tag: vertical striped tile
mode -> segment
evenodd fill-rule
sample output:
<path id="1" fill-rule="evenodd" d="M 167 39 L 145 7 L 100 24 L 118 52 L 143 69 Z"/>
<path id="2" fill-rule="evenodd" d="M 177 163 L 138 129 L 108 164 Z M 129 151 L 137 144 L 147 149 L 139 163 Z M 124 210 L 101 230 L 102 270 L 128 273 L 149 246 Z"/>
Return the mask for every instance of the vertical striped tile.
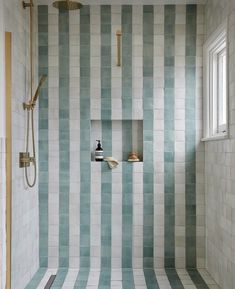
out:
<path id="1" fill-rule="evenodd" d="M 132 8 L 133 12 L 132 13 L 132 119 L 135 120 L 135 119 L 142 120 L 143 118 L 143 99 L 142 95 L 143 89 L 143 83 L 142 79 L 143 75 L 143 60 L 142 62 L 143 52 L 143 10 L 142 5 L 133 5 Z"/>
<path id="2" fill-rule="evenodd" d="M 110 288 L 111 286 L 111 268 L 103 268 L 102 270 L 101 268 L 99 279 L 98 289 L 103 289 Z"/>
<path id="3" fill-rule="evenodd" d="M 89 275 L 87 283 L 87 288 L 98 288 L 99 279 L 100 275 L 100 271 L 96 269 L 91 269 Z"/>
<path id="4" fill-rule="evenodd" d="M 49 178 L 49 216 L 48 221 L 49 225 L 48 244 L 48 268 L 57 268 L 59 260 L 59 187 L 59 86 L 59 37 L 58 28 L 59 30 L 58 21 L 58 10 L 48 7 L 49 15 L 49 25 L 48 29 L 49 33 L 49 89 L 48 98 L 49 112 L 48 116 L 49 122 Z"/>
<path id="5" fill-rule="evenodd" d="M 171 269 L 167 268 L 165 270 L 170 284 L 172 288 L 183 289 L 184 289 L 184 287 L 181 281 L 181 280 L 178 275 L 176 270 L 175 269 Z"/>
<path id="6" fill-rule="evenodd" d="M 125 289 L 135 289 L 134 278 L 133 274 L 133 270 L 131 269 L 123 269 L 122 272 L 122 288 Z"/>
<path id="7" fill-rule="evenodd" d="M 48 174 L 49 169 L 48 166 L 48 101 L 48 81 L 44 86 L 41 91 L 39 102 L 39 261 L 41 267 L 48 267 L 48 181 L 49 183 Z M 38 41 L 39 49 L 38 53 L 39 57 L 39 63 L 38 72 L 39 76 L 44 74 L 48 75 L 48 6 L 38 6 Z"/>
<path id="8" fill-rule="evenodd" d="M 154 255 L 153 251 L 154 241 L 154 212 L 153 199 L 154 193 L 153 152 L 153 62 L 154 64 L 153 57 L 154 25 L 154 10 L 152 5 L 144 5 L 143 8 L 143 110 L 143 136 L 144 140 L 143 155 L 143 208 L 144 211 L 143 216 L 143 268 L 153 268 L 154 262 L 153 263 Z"/>
<path id="9" fill-rule="evenodd" d="M 87 284 L 89 276 L 89 270 L 88 268 L 84 269 L 86 268 L 80 268 L 79 272 L 78 272 L 77 276 L 73 289 L 85 289 L 87 288 Z"/>
<path id="10" fill-rule="evenodd" d="M 46 269 L 46 271 L 43 277 L 37 287 L 37 289 L 44 289 L 51 275 L 55 275 L 57 270 L 58 269 Z"/>
<path id="11" fill-rule="evenodd" d="M 159 287 L 155 272 L 153 268 L 152 269 L 148 268 L 149 269 L 144 269 L 145 280 L 146 282 L 147 288 L 154 288 L 159 289 Z"/>
<path id="12" fill-rule="evenodd" d="M 142 179 L 143 171 L 143 163 L 141 162 L 139 163 L 134 163 L 133 166 L 133 246 L 132 244 L 133 250 L 133 268 L 138 268 L 139 269 L 143 267 L 143 212 L 143 177 Z"/>
<path id="13" fill-rule="evenodd" d="M 195 108 L 196 84 L 196 29 L 197 9 L 197 5 L 186 5 L 186 61 L 185 66 L 186 88 L 185 111 L 185 131 L 186 137 L 185 149 L 186 183 L 185 193 L 186 207 L 186 268 L 196 268 L 196 146 L 196 138 L 195 140 L 196 128 L 195 122 L 196 114 Z"/>
<path id="14" fill-rule="evenodd" d="M 132 8 L 132 119 L 143 119 L 143 100 L 142 96 L 143 88 L 143 83 L 142 79 L 143 75 L 143 64 L 142 60 L 143 54 L 143 9 L 141 5 L 133 5 Z M 143 196 L 143 180 L 142 176 L 143 172 L 143 163 L 134 163 L 133 166 L 133 232 L 133 245 L 132 243 L 133 251 L 133 261 L 132 268 L 142 268 L 143 264 Z M 132 136 L 133 141 L 135 137 L 134 133 L 138 133 L 138 122 L 133 122 Z M 133 142 L 133 151 L 139 151 L 141 144 L 139 139 L 137 142 L 139 148 L 134 148 L 134 141 Z"/>
<path id="15" fill-rule="evenodd" d="M 122 8 L 122 119 L 124 120 L 122 123 L 122 140 L 123 160 L 126 161 L 128 158 L 128 154 L 132 149 L 132 122 L 125 119 L 131 119 L 132 111 L 132 42 L 132 6 L 127 5 L 123 5 Z M 132 268 L 132 246 L 133 238 L 132 234 L 133 218 L 133 188 L 132 183 L 133 175 L 132 164 L 125 162 L 123 162 L 122 169 L 122 268 Z"/>
<path id="16" fill-rule="evenodd" d="M 80 10 L 80 140 L 81 138 L 80 147 L 80 176 L 81 180 L 80 185 L 80 267 L 82 268 L 90 266 L 90 212 L 91 174 L 90 151 L 90 7 L 86 5 Z"/>
<path id="17" fill-rule="evenodd" d="M 102 143 L 106 156 L 112 156 L 112 133 L 111 110 L 111 5 L 102 5 L 101 8 L 101 79 L 101 108 L 102 130 Z M 104 278 L 110 287 L 111 273 L 110 269 L 111 265 L 111 237 L 112 207 L 112 174 L 106 162 L 101 163 L 101 268 L 107 268 L 101 271 L 99 286 L 101 286 Z"/>
<path id="18" fill-rule="evenodd" d="M 177 269 L 177 272 L 182 284 L 183 284 L 183 286 L 187 288 L 188 287 L 193 288 L 191 289 L 196 289 L 196 287 L 193 282 L 188 273 L 186 269 Z"/>
<path id="19" fill-rule="evenodd" d="M 62 287 L 60 288 L 64 289 L 73 288 L 77 277 L 77 270 L 75 269 L 71 269 L 69 268 L 68 272 L 65 279 Z"/>
<path id="20" fill-rule="evenodd" d="M 175 106 L 174 110 L 175 120 L 175 165 L 174 169 L 175 173 L 175 264 L 176 268 L 185 268 L 185 41 L 186 5 L 176 5 L 175 26 Z"/>
<path id="21" fill-rule="evenodd" d="M 141 289 L 139 288 L 143 289 L 147 289 L 147 285 L 146 285 L 144 273 L 142 269 L 135 269 L 134 271 L 133 269 L 133 273 L 134 279 L 135 287 Z"/>
<path id="22" fill-rule="evenodd" d="M 91 91 L 90 95 L 91 101 L 91 115 L 92 119 L 96 119 L 100 120 L 101 118 L 101 29 L 100 25 L 101 21 L 100 16 L 100 12 L 101 6 L 99 5 L 92 5 L 90 6 L 91 14 L 91 20 L 90 18 L 91 24 L 90 28 L 91 30 L 91 59 L 90 57 L 91 65 L 91 82 L 90 87 Z"/>
<path id="23" fill-rule="evenodd" d="M 209 287 L 204 280 L 198 270 L 194 269 L 188 269 L 187 272 L 195 285 L 196 288 L 199 289 L 209 289 Z"/>
<path id="24" fill-rule="evenodd" d="M 91 231 L 90 229 L 91 237 L 91 264 L 90 266 L 93 270 L 93 268 L 100 269 L 101 263 L 101 163 L 97 162 L 92 162 L 91 169 L 91 177 L 92 181 L 91 186 Z M 101 135 L 101 130 L 100 133 Z"/>
<path id="25" fill-rule="evenodd" d="M 33 277 L 25 288 L 26 289 L 37 289 L 41 281 L 45 275 L 46 273 L 46 268 L 39 268 L 37 272 L 35 273 Z"/>
<path id="26" fill-rule="evenodd" d="M 164 200 L 165 207 L 164 208 L 165 218 L 164 222 L 165 226 L 164 238 L 165 262 L 165 267 L 173 268 L 175 265 L 175 191 L 174 184 L 175 186 L 174 166 L 175 158 L 174 143 L 175 135 L 174 131 L 175 127 L 174 122 L 174 113 L 175 95 L 174 91 L 175 81 L 175 69 L 174 71 L 175 62 L 175 5 L 166 5 L 165 7 L 164 36 L 164 89 L 165 93 L 164 98 L 165 98 L 164 105 L 164 176 L 165 189 Z"/>
<path id="27" fill-rule="evenodd" d="M 122 263 L 122 163 L 120 163 L 118 167 L 112 171 L 112 253 L 111 251 L 112 260 L 111 267 L 114 268 L 118 269 L 118 267 L 121 271 Z M 122 134 L 121 130 L 118 134 L 119 139 L 121 140 L 121 132 Z M 113 140 L 115 132 L 113 129 Z M 121 141 L 120 140 L 120 145 L 122 145 Z"/>
<path id="28" fill-rule="evenodd" d="M 172 289 L 170 285 L 169 281 L 167 277 L 167 275 L 164 269 L 156 269 L 155 272 L 159 287 L 159 289 Z"/>
<path id="29" fill-rule="evenodd" d="M 69 105 L 70 101 L 69 88 L 69 15 L 68 11 L 59 11 L 59 48 L 60 46 L 59 55 L 59 124 L 59 156 L 60 160 L 59 165 L 59 267 L 69 267 L 69 203 L 70 181 L 70 172 L 69 168 L 70 152 L 70 142 L 69 119 Z"/>
<path id="30" fill-rule="evenodd" d="M 112 47 L 112 51 L 111 55 L 112 59 L 112 104 L 111 102 L 112 108 L 112 119 L 115 120 L 120 120 L 122 115 L 122 92 L 120 88 L 121 86 L 122 88 L 122 70 L 121 68 L 117 66 L 117 39 L 116 34 L 118 30 L 121 30 L 121 5 L 113 5 L 111 6 L 112 18 L 111 28 L 112 30 L 111 35 Z M 113 147 L 113 151 L 115 151 L 116 147 Z"/>
<path id="31" fill-rule="evenodd" d="M 91 36 L 91 115 L 92 119 L 100 119 L 101 115 L 101 45 L 101 37 L 100 33 L 101 29 L 100 22 L 101 24 L 100 13 L 100 6 L 96 6 L 91 5 L 90 8 Z M 91 183 L 91 231 L 90 229 L 91 237 L 91 261 L 90 268 L 100 268 L 101 262 L 101 164 L 96 162 L 92 162 Z M 102 135 L 102 130 L 100 122 L 96 122 L 96 126 L 91 128 L 93 129 L 91 135 L 94 137 L 91 140 L 92 154 L 96 147 L 96 140 L 101 139 Z"/>
<path id="32" fill-rule="evenodd" d="M 154 142 L 154 180 L 154 221 L 155 219 L 154 228 L 154 268 L 164 268 L 164 5 L 156 5 L 154 8 Z"/>
<path id="33" fill-rule="evenodd" d="M 79 129 L 80 125 L 80 101 L 79 76 L 80 78 L 79 59 L 80 52 L 79 43 L 79 32 L 80 14 L 79 10 L 69 11 L 69 30 L 70 64 L 70 73 L 69 71 L 70 79 L 69 83 L 70 97 L 70 108 L 69 106 L 70 114 L 70 189 L 69 210 L 70 214 L 69 231 L 69 268 L 79 268 L 79 260 L 80 254 L 79 250 L 80 246 L 80 232 L 79 228 L 80 220 L 80 210 L 79 206 L 80 200 L 80 165 L 79 167 L 80 159 L 80 133 Z"/>
<path id="34" fill-rule="evenodd" d="M 61 268 L 60 270 L 59 268 L 56 274 L 56 277 L 51 287 L 51 289 L 61 289 L 63 286 L 65 280 L 68 273 L 68 268 Z"/>

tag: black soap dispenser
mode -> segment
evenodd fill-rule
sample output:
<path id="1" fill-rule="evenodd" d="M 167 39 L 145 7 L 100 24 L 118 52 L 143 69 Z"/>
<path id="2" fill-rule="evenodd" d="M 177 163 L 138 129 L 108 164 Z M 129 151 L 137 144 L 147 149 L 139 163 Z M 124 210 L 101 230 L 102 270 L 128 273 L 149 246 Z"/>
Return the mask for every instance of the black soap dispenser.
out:
<path id="1" fill-rule="evenodd" d="M 99 140 L 97 140 L 98 144 L 97 142 L 97 147 L 95 151 L 95 161 L 103 161 L 103 149 L 101 145 L 101 141 Z"/>

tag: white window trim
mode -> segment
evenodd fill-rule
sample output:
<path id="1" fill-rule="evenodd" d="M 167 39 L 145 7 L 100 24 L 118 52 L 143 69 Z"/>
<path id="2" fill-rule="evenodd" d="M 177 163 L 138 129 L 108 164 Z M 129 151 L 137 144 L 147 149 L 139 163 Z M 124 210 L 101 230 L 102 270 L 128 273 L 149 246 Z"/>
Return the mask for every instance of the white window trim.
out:
<path id="1" fill-rule="evenodd" d="M 227 18 L 207 40 L 204 45 L 203 50 L 203 61 L 204 65 L 203 70 L 203 136 L 202 141 L 221 140 L 229 138 L 229 99 L 228 95 L 229 85 L 229 73 L 228 66 L 229 68 L 228 53 L 228 29 Z M 216 47 L 221 45 L 224 41 L 226 44 L 227 66 L 227 88 L 226 92 L 227 104 L 227 112 L 226 133 L 218 133 L 214 134 L 213 129 L 211 126 L 213 123 L 213 119 L 211 119 L 213 116 L 213 104 L 211 105 L 210 103 L 212 99 L 211 93 L 210 89 L 214 87 L 213 83 L 211 83 L 211 79 L 212 67 L 210 59 L 212 56 L 212 52 L 216 52 Z"/>

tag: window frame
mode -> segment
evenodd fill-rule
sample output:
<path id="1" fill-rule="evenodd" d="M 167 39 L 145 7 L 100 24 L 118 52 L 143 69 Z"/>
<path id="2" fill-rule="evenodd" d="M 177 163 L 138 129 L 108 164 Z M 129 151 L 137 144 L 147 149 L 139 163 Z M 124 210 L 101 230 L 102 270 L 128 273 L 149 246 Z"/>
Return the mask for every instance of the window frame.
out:
<path id="1" fill-rule="evenodd" d="M 218 27 L 218 28 L 208 39 L 205 43 L 203 49 L 203 61 L 204 65 L 203 70 L 203 137 L 202 141 L 224 139 L 229 137 L 229 100 L 228 95 L 229 85 L 229 78 L 228 69 L 229 65 L 228 60 L 228 29 L 227 20 Z M 218 76 L 218 56 L 225 52 L 226 54 L 226 124 L 220 126 L 219 121 L 220 117 L 218 104 L 219 98 L 218 91 L 219 87 Z M 214 125 L 216 122 L 216 126 Z"/>

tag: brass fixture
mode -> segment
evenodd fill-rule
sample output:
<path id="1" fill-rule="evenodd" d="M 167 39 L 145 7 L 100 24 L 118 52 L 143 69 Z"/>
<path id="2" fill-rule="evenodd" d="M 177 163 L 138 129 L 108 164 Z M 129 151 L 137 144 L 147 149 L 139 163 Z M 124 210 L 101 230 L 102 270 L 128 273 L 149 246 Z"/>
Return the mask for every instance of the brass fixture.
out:
<path id="1" fill-rule="evenodd" d="M 33 2 L 31 1 L 28 3 L 27 3 L 24 1 L 22 1 L 23 8 L 25 9 L 29 7 L 33 7 Z"/>
<path id="2" fill-rule="evenodd" d="M 33 96 L 33 81 L 34 83 L 33 74 L 34 65 L 33 60 L 33 9 L 34 5 L 33 4 L 33 0 L 29 0 L 31 1 L 28 3 L 23 2 L 23 7 L 24 9 L 28 7 L 30 8 L 30 99 L 28 103 L 23 103 L 23 109 L 27 111 L 27 119 L 26 142 L 26 151 L 19 153 L 19 168 L 25 168 L 25 176 L 28 187 L 33 187 L 36 183 L 37 175 L 36 154 L 35 145 L 34 122 L 34 109 L 39 95 L 40 89 L 47 77 L 46 75 L 41 76 L 41 78 L 35 93 Z M 28 177 L 28 168 L 32 162 L 34 169 L 34 175 L 33 180 L 31 183 Z M 31 158 L 29 151 L 29 145 L 30 125 L 31 121 L 31 129 L 32 145 L 33 155 Z"/>
<path id="3" fill-rule="evenodd" d="M 63 0 L 61 1 L 57 1 L 53 2 L 53 7 L 54 7 L 60 10 L 75 10 L 80 9 L 84 6 L 79 2 L 71 1 L 67 0 Z"/>
<path id="4" fill-rule="evenodd" d="M 118 30 L 116 33 L 117 39 L 117 66 L 119 66 L 120 68 L 121 64 L 121 41 L 122 31 Z"/>
<path id="5" fill-rule="evenodd" d="M 31 162 L 33 162 L 31 163 L 35 162 L 35 158 L 29 156 L 31 155 L 28 153 L 22 152 L 20 153 L 19 162 L 19 167 L 22 168 L 29 167 Z"/>
<path id="6" fill-rule="evenodd" d="M 29 110 L 33 110 L 36 104 L 38 96 L 39 96 L 40 89 L 43 84 L 46 80 L 47 79 L 47 75 L 42 75 L 41 79 L 40 80 L 39 84 L 35 93 L 32 99 L 33 100 L 31 100 L 27 103 L 23 103 L 23 109 L 26 110 L 26 109 Z"/>

